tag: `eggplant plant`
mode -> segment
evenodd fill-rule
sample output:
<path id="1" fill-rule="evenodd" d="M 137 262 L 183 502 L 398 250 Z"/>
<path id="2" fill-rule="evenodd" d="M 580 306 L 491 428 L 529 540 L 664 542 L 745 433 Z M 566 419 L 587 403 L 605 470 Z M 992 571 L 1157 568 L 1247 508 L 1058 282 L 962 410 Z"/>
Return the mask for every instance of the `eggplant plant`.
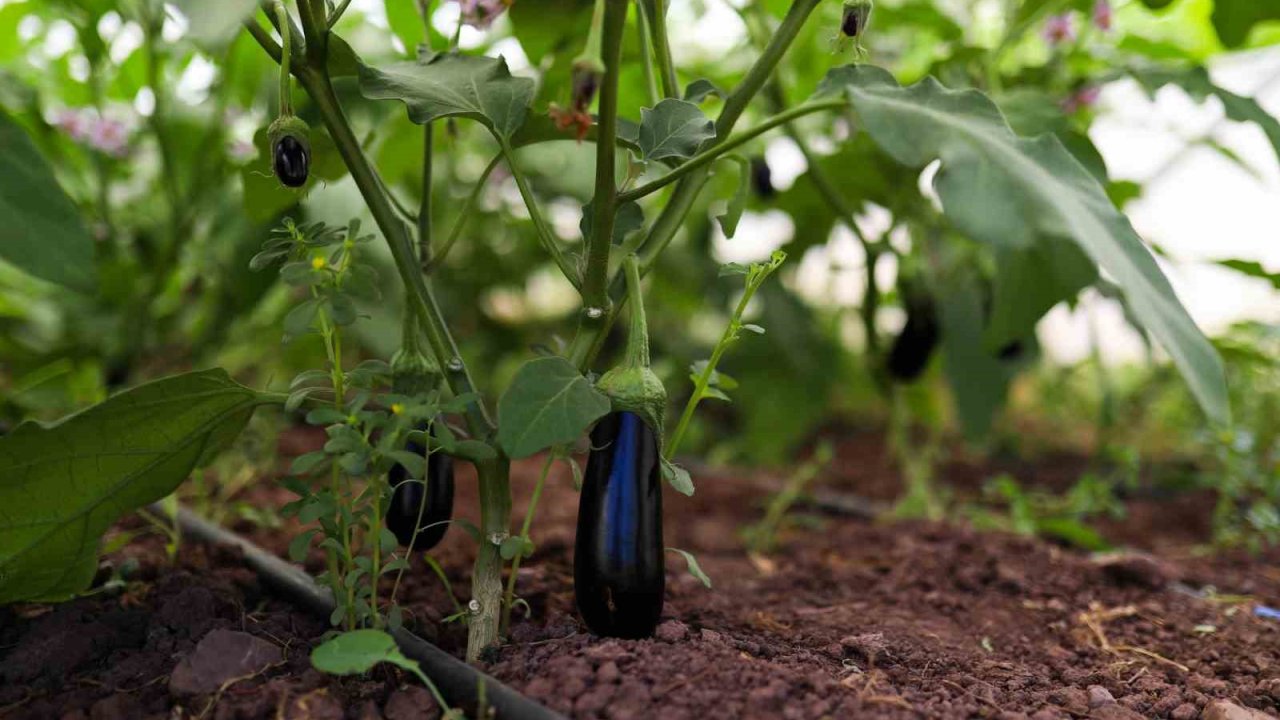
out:
<path id="1" fill-rule="evenodd" d="M 572 61 L 542 65 L 542 84 L 510 72 L 505 59 L 469 53 L 432 26 L 434 2 L 418 2 L 421 44 L 395 63 L 364 59 L 344 37 L 385 31 L 346 16 L 350 3 L 312 0 L 212 3 L 177 2 L 202 42 L 220 46 L 246 36 L 279 69 L 276 119 L 265 129 L 270 170 L 280 185 L 307 193 L 332 164 L 356 187 L 374 231 L 286 219 L 252 263 L 257 270 L 276 265 L 297 302 L 283 320 L 293 341 L 320 339 L 327 365 L 298 375 L 287 394 L 249 389 L 219 369 L 185 373 L 138 386 L 51 426 L 25 423 L 0 442 L 0 602 L 65 599 L 84 589 L 95 575 L 98 537 L 124 513 L 165 496 L 232 441 L 259 406 L 279 406 L 325 428 L 326 447 L 294 461 L 290 512 L 312 526 L 292 548 L 300 558 L 314 545 L 325 554 L 325 581 L 338 599 L 335 627 L 394 626 L 401 618 L 379 580 L 408 566 L 398 547 L 428 549 L 450 525 L 460 525 L 476 543 L 466 614 L 469 661 L 497 642 L 515 597 L 515 567 L 534 550 L 529 533 L 546 466 L 520 533 L 512 535 L 511 461 L 546 452 L 548 465 L 587 436 L 592 444 L 581 499 L 575 567 L 578 607 L 592 631 L 631 637 L 649 634 L 663 609 L 662 484 L 692 495 L 691 477 L 670 461 L 690 431 L 694 409 L 705 399 L 726 400 L 735 383 L 717 368 L 730 346 L 766 330 L 747 318 L 785 253 L 749 265 L 726 264 L 720 276 L 742 276 L 743 291 L 710 358 L 692 366 L 688 401 L 668 437 L 666 388 L 651 368 L 643 289 L 682 234 L 726 177 L 731 188 L 717 221 L 732 238 L 753 188 L 761 202 L 784 202 L 759 154 L 774 131 L 791 137 L 807 160 L 807 198 L 852 232 L 865 251 L 868 280 L 862 315 L 871 362 L 902 382 L 922 375 L 934 354 L 943 355 L 962 416 L 982 421 L 993 413 L 989 389 L 1008 380 L 996 350 L 1024 340 L 1047 310 L 1109 276 L 1137 322 L 1166 350 L 1209 419 L 1225 424 L 1228 411 L 1221 363 L 1075 140 L 1050 123 L 1013 125 L 1001 110 L 1004 82 L 1017 82 L 994 47 L 980 76 L 927 77 L 905 87 L 886 69 L 861 62 L 871 36 L 903 16 L 864 0 L 753 0 L 740 7 L 755 50 L 741 71 L 680 86 L 682 72 L 668 35 L 668 0 L 596 0 L 572 11 L 590 17 L 585 33 L 570 38 Z M 490 176 L 500 166 L 513 184 L 541 255 L 575 294 L 575 310 L 562 329 L 568 341 L 523 363 L 500 394 L 479 387 L 471 369 L 484 352 L 451 309 L 479 301 L 443 292 L 469 246 L 481 249 L 486 239 L 468 230 Z M 0 136 L 23 152 L 0 157 L 0 201 L 17 208 L 0 244 L 3 259 L 55 282 L 84 282 L 91 240 L 66 222 L 67 199 L 21 129 L 0 120 Z M 387 299 L 369 256 L 376 242 L 384 245 L 403 295 L 401 347 L 389 361 L 352 362 L 343 352 L 345 331 L 359 319 L 359 303 Z M 552 190 L 527 160 L 549 143 L 584 144 L 595 163 L 579 237 L 566 242 L 548 218 Z M 410 204 L 387 182 L 379 164 L 402 159 L 373 153 L 380 115 L 403 108 L 422 144 L 412 166 L 418 195 Z M 920 277 L 902 280 L 909 327 L 886 354 L 878 336 L 877 261 L 909 255 Z M 448 187 L 463 199 L 452 228 L 440 227 L 444 195 L 432 178 L 451 165 L 461 136 L 486 148 L 488 161 L 472 187 Z M 910 252 L 862 234 L 856 215 L 872 200 L 891 210 L 912 241 Z M 454 463 L 470 463 L 477 470 L 479 525 L 450 521 Z M 460 4 L 461 22 L 485 28 L 502 13 L 532 12 L 567 12 L 560 0 Z M 853 40 L 822 52 L 822 74 L 787 63 L 797 43 L 830 47 L 832 36 Z M 1144 73 L 1150 88 L 1174 82 L 1226 98 L 1204 75 Z M 622 314 L 629 313 L 625 358 L 607 373 L 606 342 Z M 12 169 L 40 189 L 37 203 L 16 203 Z M 856 162 L 833 163 L 813 150 L 816 138 L 834 142 Z M 1012 37 L 1045 14 L 1034 7 L 1008 19 Z M 919 193 L 918 177 L 932 167 L 932 199 Z M 792 102 L 796 77 L 811 77 L 799 102 Z M 540 86 L 568 104 L 543 107 Z M 1250 106 L 1233 101 L 1232 113 L 1256 118 Z"/>

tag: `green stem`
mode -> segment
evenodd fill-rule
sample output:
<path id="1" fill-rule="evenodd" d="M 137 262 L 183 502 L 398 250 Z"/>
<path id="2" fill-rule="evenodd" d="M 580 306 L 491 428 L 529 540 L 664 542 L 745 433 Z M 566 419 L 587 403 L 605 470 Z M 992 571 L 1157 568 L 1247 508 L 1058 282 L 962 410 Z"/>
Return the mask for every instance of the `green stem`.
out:
<path id="1" fill-rule="evenodd" d="M 426 331 L 428 341 L 454 395 L 475 394 L 474 384 L 443 318 L 437 301 L 421 271 L 404 223 L 398 218 L 346 118 L 327 74 L 324 70 L 309 68 L 299 78 L 312 99 L 379 228 L 386 239 L 402 281 L 409 290 L 412 303 L 410 310 L 417 313 Z M 474 437 L 481 439 L 488 437 L 495 427 L 477 395 L 467 406 L 468 425 Z"/>
<path id="2" fill-rule="evenodd" d="M 510 461 L 501 455 L 496 458 L 477 464 L 481 510 L 481 537 L 473 570 L 472 587 L 466 656 L 467 662 L 476 663 L 482 651 L 496 643 L 499 636 L 503 596 L 502 569 L 504 564 L 500 552 L 500 542 L 508 535 L 511 504 L 509 473 Z"/>
<path id="3" fill-rule="evenodd" d="M 472 214 L 472 210 L 483 191 L 490 175 L 499 163 L 504 159 L 505 155 L 500 153 L 490 161 L 475 184 L 460 210 L 458 217 L 445 241 L 436 251 L 427 270 L 429 272 L 442 264 L 450 250 L 460 236 Z"/>
<path id="4" fill-rule="evenodd" d="M 665 98 L 680 98 L 680 90 L 667 33 L 666 16 L 666 0 L 640 0 L 643 12 L 647 17 L 651 41 L 658 65 Z"/>
<path id="5" fill-rule="evenodd" d="M 717 159 L 776 127 L 790 123 L 794 119 L 813 113 L 844 108 L 848 104 L 842 100 L 824 100 L 801 105 L 782 112 L 724 142 L 719 143 L 699 153 L 661 177 L 617 196 L 618 203 L 638 200 L 690 174 L 707 166 Z"/>
<path id="6" fill-rule="evenodd" d="M 575 288 L 581 288 L 577 270 L 572 262 L 561 249 L 552 230 L 543 217 L 527 180 L 515 160 L 513 151 L 504 140 L 501 144 L 501 153 L 505 160 L 533 222 L 540 242 L 553 259 L 560 270 Z M 477 192 L 483 185 L 483 180 L 477 187 Z M 459 224 L 465 219 L 460 217 Z"/>
<path id="7" fill-rule="evenodd" d="M 629 255 L 624 262 L 624 273 L 627 289 L 627 297 L 630 304 L 630 330 L 627 343 L 626 362 L 629 367 L 647 368 L 650 364 L 650 351 L 647 325 L 643 300 L 640 268 L 637 256 Z"/>
<path id="8" fill-rule="evenodd" d="M 331 29 L 334 27 L 344 14 L 351 2 L 351 0 L 342 0 L 342 1 L 329 16 L 327 23 L 327 27 Z"/>
<path id="9" fill-rule="evenodd" d="M 280 34 L 282 51 L 280 64 L 279 81 L 279 115 L 282 117 L 293 116 L 291 97 L 291 74 L 290 70 L 291 56 L 291 33 L 282 29 Z M 280 28 L 286 28 L 290 25 L 288 12 L 283 2 L 278 1 L 274 4 L 277 24 Z"/>
<path id="10" fill-rule="evenodd" d="M 604 15 L 603 44 L 605 72 L 600 89 L 595 185 L 592 203 L 593 217 L 591 238 L 587 238 L 587 259 L 582 286 L 582 296 L 586 313 L 607 312 L 610 305 L 608 294 L 608 264 L 615 219 L 617 190 L 615 178 L 618 95 L 621 70 L 621 49 L 628 5 L 627 0 L 607 0 Z"/>
<path id="11" fill-rule="evenodd" d="M 418 250 L 420 267 L 423 273 L 428 273 L 432 265 L 432 223 L 431 218 L 432 212 L 433 156 L 433 129 L 431 123 L 425 123 L 423 130 L 423 137 L 424 145 L 422 165 L 422 181 L 423 185 L 417 218 L 418 226 Z"/>
<path id="12" fill-rule="evenodd" d="M 666 446 L 666 457 L 673 457 L 681 443 L 697 406 L 704 395 L 713 373 L 724 353 L 733 342 L 741 327 L 740 319 L 745 311 L 758 286 L 754 287 L 748 285 L 734 312 L 732 317 L 701 373 L 696 378 L 693 392 L 688 400 L 670 440 Z"/>
<path id="13" fill-rule="evenodd" d="M 555 453 L 549 453 L 544 463 L 537 480 L 529 503 L 521 529 L 520 537 L 528 537 L 544 485 L 549 473 L 549 470 L 555 459 Z M 502 634 L 506 634 L 509 630 L 518 572 L 523 557 L 522 553 L 517 553 L 513 559 L 503 601 L 503 613 L 500 627 Z"/>
<path id="14" fill-rule="evenodd" d="M 650 105 L 655 106 L 662 98 L 657 84 L 657 80 L 654 70 L 654 61 L 648 38 L 649 32 L 649 21 L 644 2 L 637 2 L 637 23 L 638 43 L 641 55 L 641 64 Z"/>

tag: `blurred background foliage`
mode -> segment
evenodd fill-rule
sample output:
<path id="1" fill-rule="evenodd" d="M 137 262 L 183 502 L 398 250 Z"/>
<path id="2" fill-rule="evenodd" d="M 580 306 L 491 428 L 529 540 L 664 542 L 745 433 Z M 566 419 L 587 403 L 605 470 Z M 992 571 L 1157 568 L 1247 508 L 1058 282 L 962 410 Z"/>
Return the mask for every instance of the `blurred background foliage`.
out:
<path id="1" fill-rule="evenodd" d="M 944 443 L 965 435 L 987 453 L 1028 453 L 1045 444 L 1073 446 L 1112 466 L 1128 452 L 1194 458 L 1197 480 L 1223 489 L 1222 532 L 1251 537 L 1280 535 L 1280 310 L 1274 307 L 1213 335 L 1227 368 L 1235 419 L 1231 428 L 1210 428 L 1162 352 L 1153 347 L 1121 364 L 1104 358 L 1096 331 L 1083 358 L 1066 364 L 1047 358 L 1032 335 L 982 379 L 935 357 L 918 383 L 886 395 L 862 310 L 868 274 L 880 290 L 871 328 L 884 346 L 906 322 L 897 271 L 936 236 L 977 255 L 943 223 L 927 178 L 898 165 L 846 122 L 806 118 L 788 135 L 775 132 L 742 149 L 758 163 L 746 215 L 731 241 L 715 219 L 739 189 L 738 166 L 722 162 L 652 277 L 648 306 L 656 366 L 678 405 L 689 392 L 688 367 L 712 347 L 741 289 L 717 274 L 721 262 L 760 259 L 779 246 L 791 256 L 780 282 L 768 283 L 748 312 L 769 334 L 740 343 L 721 368 L 739 384 L 731 403 L 704 408 L 691 434 L 692 447 L 714 461 L 784 465 L 819 434 L 891 426 Z M 298 370 L 323 364 L 318 343 L 280 343 L 280 321 L 292 304 L 274 272 L 249 270 L 249 260 L 284 216 L 343 225 L 364 206 L 318 121 L 313 126 L 314 178 L 301 196 L 278 186 L 267 165 L 265 133 L 277 91 L 274 66 L 244 32 L 222 37 L 156 0 L 7 0 L 0 3 L 0 108 L 30 136 L 79 208 L 94 240 L 96 292 L 77 293 L 0 264 L 0 423 L 56 418 L 140 381 L 188 368 L 220 365 L 258 386 L 282 388 Z M 950 87 L 977 87 L 991 95 L 1019 134 L 1054 133 L 1122 208 L 1145 192 L 1138 182 L 1113 180 L 1089 132 L 1100 117 L 1099 93 L 1116 85 L 1154 94 L 1171 85 L 1191 102 L 1219 107 L 1228 120 L 1253 123 L 1280 155 L 1280 125 L 1255 102 L 1214 85 L 1210 71 L 1221 56 L 1278 57 L 1280 4 L 1235 0 L 878 0 L 864 44 L 870 61 L 892 70 L 905 85 L 931 74 Z M 541 249 L 510 175 L 498 167 L 434 282 L 480 386 L 500 389 L 534 346 L 554 347 L 572 327 L 577 295 Z M 535 116 L 569 101 L 569 64 L 581 48 L 593 3 L 588 0 L 517 0 L 490 28 L 463 27 L 457 35 L 465 51 L 506 56 L 514 72 L 538 80 Z M 698 81 L 708 115 L 721 103 L 718 93 L 748 66 L 758 41 L 790 4 L 785 0 L 678 0 L 670 19 L 682 86 Z M 369 65 L 412 56 L 421 42 L 443 49 L 458 28 L 460 9 L 455 1 L 436 2 L 426 25 L 414 0 L 354 2 L 336 30 Z M 423 134 L 397 104 L 365 101 L 349 76 L 337 79 L 348 112 L 385 182 L 411 213 L 421 192 Z M 592 194 L 594 151 L 567 138 L 522 149 L 517 156 L 562 240 L 576 250 L 582 206 Z M 435 221 L 448 229 L 497 148 L 485 131 L 468 124 L 440 123 L 435 134 Z M 805 99 L 831 67 L 852 61 L 852 50 L 835 42 L 843 3 L 823 2 L 787 58 L 769 96 L 773 103 Z M 399 344 L 399 293 L 389 291 L 356 327 L 362 356 L 388 358 Z M 873 270 L 807 168 L 793 137 L 801 137 L 868 238 L 894 247 Z M 648 101 L 636 26 L 626 34 L 620 113 L 634 120 Z M 983 313 L 1009 302 L 990 287 L 997 270 L 990 258 L 977 257 Z M 1277 306 L 1280 278 L 1246 257 L 1232 266 L 1241 283 L 1270 283 Z M 1087 293 L 1123 310 L 1123 291 L 1101 280 Z M 1277 165 L 1198 138 L 1231 163 Z M 982 327 L 949 340 L 953 348 L 988 342 Z M 776 189 L 759 183 L 761 162 L 772 166 Z M 768 101 L 749 111 L 757 119 L 771 114 Z M 382 278 L 394 283 L 389 258 L 382 258 Z M 1032 319 L 1061 303 L 1052 294 Z M 312 117 L 300 92 L 300 117 Z"/>

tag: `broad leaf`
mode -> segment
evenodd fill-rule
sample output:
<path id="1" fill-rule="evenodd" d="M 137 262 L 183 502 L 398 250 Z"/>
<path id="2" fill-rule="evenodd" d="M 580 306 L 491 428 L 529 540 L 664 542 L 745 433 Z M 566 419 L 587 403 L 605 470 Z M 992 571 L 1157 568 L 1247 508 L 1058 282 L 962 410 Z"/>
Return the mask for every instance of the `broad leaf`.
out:
<path id="1" fill-rule="evenodd" d="M 1223 44 L 1230 48 L 1239 47 L 1245 43 L 1254 25 L 1267 21 L 1280 21 L 1280 3 L 1273 0 L 1215 0 L 1211 20 Z"/>
<path id="2" fill-rule="evenodd" d="M 570 363 L 562 357 L 545 357 L 528 361 L 518 372 L 498 403 L 499 425 L 498 442 L 511 458 L 526 457 L 551 446 L 576 440 L 598 419 L 609 412 L 611 405 L 609 398 L 599 391 Z"/>
<path id="3" fill-rule="evenodd" d="M 1138 318 L 1169 353 L 1207 415 L 1215 422 L 1228 422 L 1229 410 L 1221 360 L 1177 299 L 1169 283 L 1126 218 L 1118 212 L 1098 182 L 1050 135 L 1032 139 L 1019 138 L 1010 130 L 999 110 L 980 91 L 949 91 L 931 78 L 907 88 L 900 87 L 888 72 L 871 66 L 847 66 L 830 71 L 819 93 L 845 92 L 869 135 L 900 163 L 919 169 L 938 159 L 942 163 L 934 183 L 947 215 L 961 232 L 999 249 L 1029 248 L 1045 237 L 1071 239 L 1122 287 Z"/>
<path id="4" fill-rule="evenodd" d="M 422 124 L 444 117 L 464 117 L 480 121 L 500 140 L 507 141 L 523 124 L 536 89 L 532 79 L 512 77 L 504 59 L 454 54 L 441 54 L 424 63 L 415 61 L 403 62 L 378 68 L 362 65 L 359 72 L 360 90 L 365 97 L 372 99 L 394 99 L 406 103 L 411 121 Z"/>
<path id="5" fill-rule="evenodd" d="M 1280 121 L 1263 109 L 1256 100 L 1233 93 L 1214 84 L 1206 69 L 1200 65 L 1181 68 L 1157 68 L 1131 71 L 1131 75 L 1151 94 L 1165 85 L 1174 84 L 1181 88 L 1196 101 L 1202 102 L 1210 96 L 1216 97 L 1222 102 L 1226 116 L 1233 121 L 1255 123 L 1266 135 L 1278 159 L 1280 159 Z"/>
<path id="6" fill-rule="evenodd" d="M 715 125 L 696 105 L 687 101 L 668 98 L 661 101 L 653 108 L 642 108 L 638 139 L 638 143 L 643 157 L 648 160 L 658 160 L 671 157 L 688 158 L 697 152 L 702 143 L 715 136 Z"/>
<path id="7" fill-rule="evenodd" d="M 402 654 L 392 636 L 382 630 L 362 629 L 343 633 L 332 638 L 313 649 L 311 656 L 312 665 L 320 671 L 335 675 L 350 675 L 367 673 L 382 661 L 405 667 L 417 667 L 416 663 Z"/>
<path id="8" fill-rule="evenodd" d="M 0 258 L 37 277 L 79 290 L 92 290 L 94 286 L 93 244 L 81 220 L 78 209 L 58 184 L 51 170 L 24 131 L 7 115 L 0 110 L 0 218 Z"/>
<path id="9" fill-rule="evenodd" d="M 241 29 L 243 21 L 251 16 L 258 7 L 258 0 L 219 0 L 215 3 L 208 0 L 172 0 L 173 4 L 178 8 L 188 21 L 187 36 L 203 47 L 216 49 L 227 45 Z"/>
<path id="10" fill-rule="evenodd" d="M 49 427 L 27 422 L 0 441 L 0 604 L 18 601 L 51 601 L 69 598 L 89 585 L 96 571 L 98 541 L 107 528 L 123 515 L 171 493 L 197 465 L 211 457 L 237 437 L 261 399 L 257 393 L 236 383 L 222 370 L 208 370 L 166 378 L 134 388 Z"/>
<path id="11" fill-rule="evenodd" d="M 966 436 L 975 440 L 987 435 L 998 412 L 1005 402 L 1009 385 L 1014 373 L 1011 367 L 997 358 L 983 343 L 984 315 L 981 286 L 974 273 L 965 266 L 954 266 L 937 284 L 939 318 L 942 329 L 942 347 L 945 375 L 952 390 L 957 412 Z"/>

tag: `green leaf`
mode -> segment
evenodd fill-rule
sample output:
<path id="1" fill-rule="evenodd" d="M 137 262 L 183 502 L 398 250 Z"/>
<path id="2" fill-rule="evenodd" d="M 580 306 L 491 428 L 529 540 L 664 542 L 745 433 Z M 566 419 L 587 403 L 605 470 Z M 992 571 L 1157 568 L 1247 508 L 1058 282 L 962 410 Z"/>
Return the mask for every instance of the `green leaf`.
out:
<path id="1" fill-rule="evenodd" d="M 380 663 L 386 662 L 405 668 L 418 668 L 417 663 L 402 654 L 391 635 L 381 630 L 363 629 L 342 633 L 316 647 L 311 654 L 312 665 L 320 671 L 335 675 L 353 675 L 367 673 Z"/>
<path id="2" fill-rule="evenodd" d="M 362 65 L 359 73 L 361 93 L 367 98 L 400 100 L 406 104 L 410 119 L 415 123 L 424 124 L 443 117 L 465 117 L 482 122 L 499 140 L 506 141 L 522 126 L 535 92 L 535 83 L 532 79 L 512 77 L 504 59 L 442 53 L 428 62 L 403 62 L 379 68 Z"/>
<path id="3" fill-rule="evenodd" d="M 1170 354 L 1206 414 L 1215 422 L 1226 424 L 1230 415 L 1221 360 L 1179 302 L 1171 286 L 1126 218 L 1116 210 L 1100 184 L 1050 134 L 1034 139 L 1018 138 L 1008 127 L 998 109 L 980 91 L 950 91 L 931 78 L 904 89 L 886 71 L 871 66 L 847 66 L 830 71 L 819 93 L 845 92 L 868 134 L 900 163 L 918 169 L 938 159 L 942 162 L 934 184 L 950 221 L 965 234 L 996 247 L 1025 248 L 1048 236 L 1073 240 L 1124 289 L 1137 317 Z"/>
<path id="4" fill-rule="evenodd" d="M 695 556 L 691 553 L 681 549 L 668 547 L 667 551 L 677 553 L 683 557 L 687 563 L 689 573 L 701 582 L 708 588 L 712 588 L 712 581 L 701 568 Z"/>
<path id="5" fill-rule="evenodd" d="M 708 118 L 697 105 L 686 101 L 669 98 L 661 101 L 653 108 L 642 108 L 638 142 L 642 157 L 648 160 L 659 160 L 670 157 L 687 158 L 695 154 L 703 142 L 716 136 L 714 122 Z"/>
<path id="6" fill-rule="evenodd" d="M 983 343 L 984 317 L 982 290 L 976 275 L 969 267 L 955 266 L 937 283 L 939 320 L 942 328 L 942 346 L 945 374 L 953 394 L 958 415 L 966 436 L 973 441 L 987 435 L 998 412 L 1004 404 L 1014 371 L 997 358 Z"/>
<path id="7" fill-rule="evenodd" d="M 1167 85 L 1177 85 L 1196 101 L 1201 103 L 1210 97 L 1216 97 L 1222 102 L 1225 114 L 1231 121 L 1255 123 L 1266 135 L 1278 159 L 1280 159 L 1280 121 L 1263 109 L 1256 100 L 1233 93 L 1214 84 L 1206 69 L 1198 66 L 1176 68 L 1165 67 L 1130 71 L 1131 75 L 1153 96 L 1156 91 Z"/>
<path id="8" fill-rule="evenodd" d="M 139 386 L 48 427 L 28 422 L 0 441 L 0 605 L 17 601 L 51 601 L 69 598 L 90 584 L 97 566 L 97 546 L 102 533 L 123 515 L 170 494 L 196 466 L 210 459 L 240 433 L 256 406 L 262 402 L 257 393 L 236 383 L 221 369 L 174 376 Z"/>
<path id="9" fill-rule="evenodd" d="M 739 179 L 733 195 L 727 204 L 724 212 L 716 217 L 726 238 L 733 239 L 738 224 L 745 209 L 751 184 L 751 169 L 750 164 L 746 159 L 739 156 L 730 156 L 730 159 L 738 163 L 740 168 Z"/>
<path id="10" fill-rule="evenodd" d="M 704 78 L 692 81 L 686 88 L 684 93 L 683 100 L 693 103 L 699 104 L 709 96 L 724 97 L 724 92 L 711 81 Z"/>
<path id="11" fill-rule="evenodd" d="M 499 423 L 498 442 L 512 459 L 528 456 L 548 447 L 576 440 L 597 420 L 609 412 L 611 405 L 609 398 L 599 391 L 570 363 L 562 357 L 543 357 L 526 362 L 516 374 L 511 384 L 501 398 L 498 407 Z"/>
<path id="12" fill-rule="evenodd" d="M 1237 48 L 1245 43 L 1254 25 L 1268 21 L 1280 21 L 1280 4 L 1272 0 L 1214 0 L 1211 20 L 1223 44 L 1229 48 Z"/>
<path id="13" fill-rule="evenodd" d="M 1258 261 L 1232 259 L 1216 261 L 1217 265 L 1228 268 L 1245 275 L 1268 282 L 1277 290 L 1280 291 L 1280 272 L 1273 273 L 1267 271 Z"/>
<path id="14" fill-rule="evenodd" d="M 692 496 L 695 491 L 695 487 L 689 474 L 686 470 L 672 463 L 665 458 L 661 459 L 661 467 L 663 478 L 670 486 L 678 492 L 687 496 Z"/>
<path id="15" fill-rule="evenodd" d="M 257 0 L 219 0 L 215 3 L 208 0 L 172 0 L 188 21 L 187 36 L 202 47 L 212 49 L 222 48 L 230 42 L 241 29 L 243 21 L 249 18 L 259 6 Z"/>
<path id="16" fill-rule="evenodd" d="M 34 276 L 78 290 L 91 291 L 95 287 L 93 243 L 82 222 L 79 210 L 58 184 L 50 168 L 21 127 L 0 110 L 0 218 L 0 258 Z"/>

